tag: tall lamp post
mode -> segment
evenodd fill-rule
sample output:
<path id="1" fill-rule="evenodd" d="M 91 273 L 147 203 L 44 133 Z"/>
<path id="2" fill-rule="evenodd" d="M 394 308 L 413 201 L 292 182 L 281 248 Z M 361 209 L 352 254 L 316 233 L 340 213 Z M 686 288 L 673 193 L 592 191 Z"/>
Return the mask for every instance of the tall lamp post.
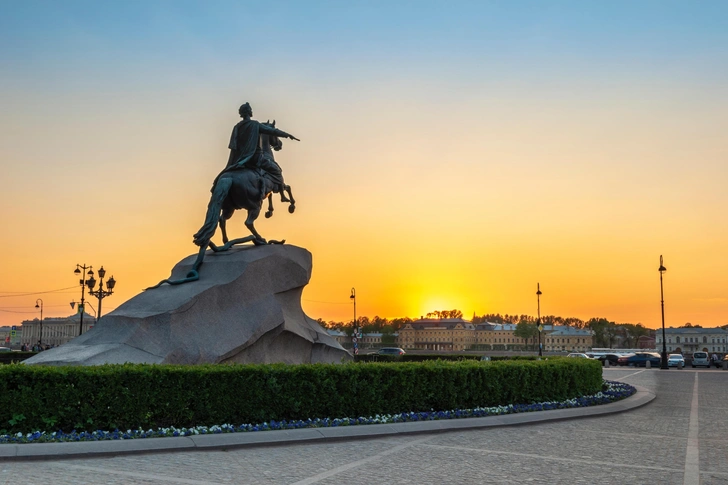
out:
<path id="1" fill-rule="evenodd" d="M 356 315 L 356 293 L 355 288 L 352 288 L 351 291 L 350 299 L 353 300 L 354 315 L 353 328 L 353 335 L 352 339 L 353 345 L 354 355 L 358 355 L 358 335 L 359 335 L 357 322 Z"/>
<path id="2" fill-rule="evenodd" d="M 116 282 L 112 275 L 107 281 L 107 289 L 104 291 L 104 283 L 105 271 L 103 265 L 98 271 L 99 279 L 100 277 L 98 290 L 93 291 L 96 283 L 92 273 L 90 278 L 86 281 L 86 285 L 88 286 L 90 294 L 98 299 L 97 315 L 96 319 L 97 321 L 101 319 L 102 302 L 103 298 L 110 296 L 113 292 Z"/>
<path id="3" fill-rule="evenodd" d="M 537 299 L 537 318 L 538 340 L 538 347 L 539 345 L 538 354 L 540 358 L 542 355 L 542 348 L 541 335 L 543 327 L 541 323 L 540 316 L 540 297 L 542 293 L 540 289 L 540 283 L 537 283 L 537 293 L 536 291 Z"/>
<path id="4" fill-rule="evenodd" d="M 39 308 L 40 310 L 40 332 L 39 345 L 42 351 L 42 346 L 43 314 L 43 300 L 39 298 L 39 299 L 36 300 L 35 308 Z"/>
<path id="5" fill-rule="evenodd" d="M 85 301 L 85 290 L 87 270 L 90 278 L 93 278 L 94 272 L 93 274 L 92 266 L 81 265 L 77 264 L 77 266 L 74 272 L 77 275 L 83 274 L 82 278 L 78 281 L 81 286 L 82 290 L 81 302 L 79 303 L 80 320 L 79 337 L 83 331 L 83 320 L 85 309 L 84 305 Z"/>
<path id="6" fill-rule="evenodd" d="M 666 340 L 665 328 L 664 305 L 663 280 L 663 273 L 667 271 L 663 264 L 663 257 L 664 256 L 660 255 L 660 266 L 658 270 L 660 274 L 661 309 L 662 331 L 662 341 L 661 364 L 661 369 L 668 369 L 667 357 Z"/>

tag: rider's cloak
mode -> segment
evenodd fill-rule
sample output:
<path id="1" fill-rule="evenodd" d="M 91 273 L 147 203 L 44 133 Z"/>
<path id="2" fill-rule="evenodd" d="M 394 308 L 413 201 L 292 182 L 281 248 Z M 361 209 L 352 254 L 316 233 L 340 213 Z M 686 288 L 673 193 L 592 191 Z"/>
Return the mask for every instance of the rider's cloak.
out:
<path id="1" fill-rule="evenodd" d="M 253 119 L 249 120 L 244 120 L 235 125 L 233 129 L 229 146 L 231 151 L 227 165 L 227 167 L 235 166 L 241 167 L 253 160 L 256 150 L 258 149 L 259 137 L 261 130 L 261 123 Z"/>

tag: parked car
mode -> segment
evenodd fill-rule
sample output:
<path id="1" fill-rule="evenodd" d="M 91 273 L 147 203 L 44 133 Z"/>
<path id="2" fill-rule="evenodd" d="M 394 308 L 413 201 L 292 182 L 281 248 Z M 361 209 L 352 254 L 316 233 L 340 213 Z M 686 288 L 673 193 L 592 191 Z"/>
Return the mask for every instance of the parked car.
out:
<path id="1" fill-rule="evenodd" d="M 683 368 L 685 365 L 685 361 L 684 357 L 680 354 L 669 354 L 667 363 L 668 367 L 678 367 L 680 363 L 681 363 Z"/>
<path id="2" fill-rule="evenodd" d="M 638 352 L 630 355 L 621 356 L 619 359 L 619 365 L 623 365 L 639 367 L 644 367 L 649 360 L 651 366 L 659 366 L 661 362 L 661 357 L 659 353 L 653 352 Z"/>
<path id="3" fill-rule="evenodd" d="M 603 364 L 605 360 L 609 362 L 609 364 L 613 366 L 617 366 L 618 364 L 619 357 L 621 356 L 620 354 L 612 353 L 609 353 L 605 354 L 601 354 L 594 357 L 596 359 L 597 359 Z"/>
<path id="4" fill-rule="evenodd" d="M 6 347 L 0 347 L 0 352 L 11 352 L 11 349 Z"/>
<path id="5" fill-rule="evenodd" d="M 717 361 L 713 361 L 713 365 L 718 368 L 720 368 L 722 367 L 724 362 L 728 362 L 728 353 L 723 356 L 723 357 L 718 359 Z"/>
<path id="6" fill-rule="evenodd" d="M 570 353 L 566 356 L 568 357 L 575 358 L 590 358 L 587 354 L 581 353 Z"/>
<path id="7" fill-rule="evenodd" d="M 378 356 L 379 355 L 404 355 L 405 353 L 404 349 L 398 348 L 382 348 L 377 351 Z"/>
<path id="8" fill-rule="evenodd" d="M 711 365 L 710 358 L 707 352 L 701 351 L 697 351 L 693 353 L 692 358 L 691 366 L 694 368 L 698 366 L 703 366 L 709 369 Z"/>
<path id="9" fill-rule="evenodd" d="M 624 354 L 619 354 L 618 359 L 618 365 L 622 366 L 627 365 L 627 359 L 630 357 L 634 356 L 636 354 L 630 353 L 626 353 Z"/>

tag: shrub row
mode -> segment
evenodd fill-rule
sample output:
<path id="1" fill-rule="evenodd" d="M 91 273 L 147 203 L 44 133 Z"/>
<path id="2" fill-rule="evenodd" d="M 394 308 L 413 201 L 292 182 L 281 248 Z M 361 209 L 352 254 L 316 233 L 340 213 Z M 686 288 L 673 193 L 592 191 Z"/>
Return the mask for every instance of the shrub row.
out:
<path id="1" fill-rule="evenodd" d="M 90 367 L 55 367 L 16 365 L 0 366 L 0 433 L 40 431 L 118 429 L 253 423 L 296 419 L 370 416 L 415 411 L 446 410 L 549 401 L 559 401 L 600 391 L 602 385 L 601 368 L 598 362 L 578 359 L 559 359 L 552 361 L 492 362 L 472 362 L 368 363 L 337 365 L 218 365 L 186 366 L 125 364 Z"/>

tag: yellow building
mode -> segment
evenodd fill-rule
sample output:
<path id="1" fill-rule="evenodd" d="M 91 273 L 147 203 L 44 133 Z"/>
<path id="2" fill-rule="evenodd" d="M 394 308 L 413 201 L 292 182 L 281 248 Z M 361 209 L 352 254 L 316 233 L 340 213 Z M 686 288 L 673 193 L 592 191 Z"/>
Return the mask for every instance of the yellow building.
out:
<path id="1" fill-rule="evenodd" d="M 525 350 L 529 348 L 536 348 L 538 339 L 525 339 L 515 336 L 516 325 L 486 322 L 475 325 L 461 319 L 421 319 L 405 325 L 399 332 L 398 345 L 404 349 L 453 351 L 472 350 Z M 544 325 L 540 339 L 545 351 L 586 351 L 592 347 L 592 331 L 565 326 Z"/>
<path id="2" fill-rule="evenodd" d="M 458 319 L 421 319 L 407 324 L 399 330 L 397 341 L 400 348 L 407 349 L 435 350 L 450 351 L 461 351 L 469 348 L 476 344 L 474 326 L 466 320 Z"/>

